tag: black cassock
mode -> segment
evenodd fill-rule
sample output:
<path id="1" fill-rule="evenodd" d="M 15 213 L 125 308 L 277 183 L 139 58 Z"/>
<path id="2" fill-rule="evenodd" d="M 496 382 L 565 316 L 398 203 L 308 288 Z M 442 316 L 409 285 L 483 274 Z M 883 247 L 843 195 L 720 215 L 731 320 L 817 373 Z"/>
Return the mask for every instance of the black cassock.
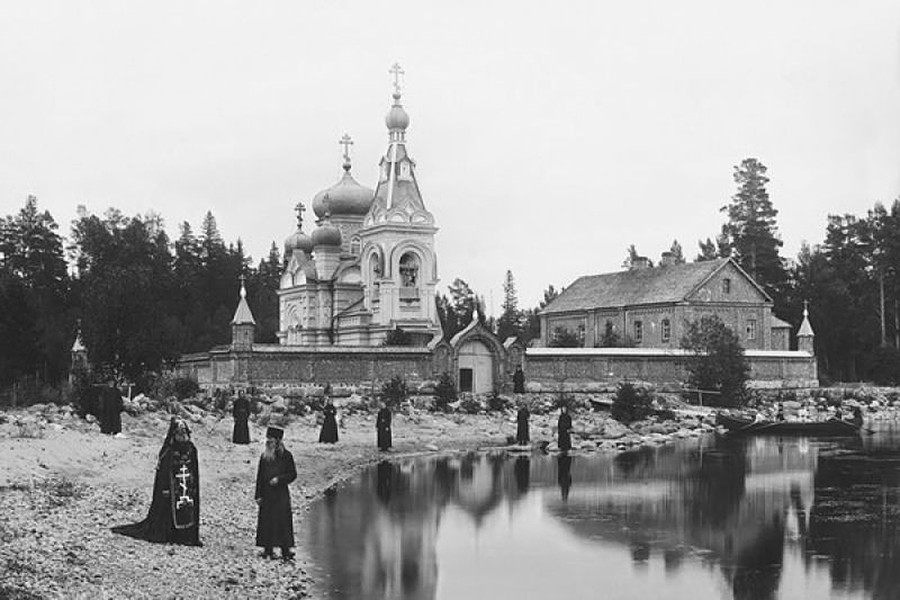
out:
<path id="1" fill-rule="evenodd" d="M 289 451 L 283 450 L 270 461 L 261 456 L 258 468 L 255 496 L 260 501 L 256 535 L 256 546 L 268 549 L 275 547 L 284 549 L 294 547 L 294 538 L 290 497 L 288 485 L 297 478 L 294 459 Z M 270 483 L 273 478 L 277 478 L 275 486 Z"/>
<path id="2" fill-rule="evenodd" d="M 524 373 L 521 369 L 517 369 L 513 375 L 513 393 L 525 393 L 525 388 L 524 384 L 525 378 Z"/>
<path id="3" fill-rule="evenodd" d="M 338 441 L 338 432 L 336 418 L 336 408 L 332 405 L 325 405 L 323 408 L 324 418 L 322 426 L 320 431 L 319 442 L 328 443 L 334 443 Z"/>
<path id="4" fill-rule="evenodd" d="M 391 423 L 392 413 L 388 407 L 383 407 L 377 414 L 376 422 L 377 438 L 377 445 L 380 450 L 386 450 L 392 448 L 392 436 Z"/>
<path id="5" fill-rule="evenodd" d="M 199 523 L 200 505 L 198 460 L 195 446 L 190 442 L 175 442 L 165 444 L 160 453 L 155 478 L 151 505 L 146 518 L 137 523 L 112 528 L 113 532 L 152 542 L 163 543 L 175 543 L 187 545 L 201 545 L 199 539 Z"/>
<path id="6" fill-rule="evenodd" d="M 250 440 L 248 423 L 248 419 L 250 414 L 250 404 L 248 399 L 243 396 L 239 396 L 234 400 L 233 409 L 234 428 L 233 429 L 233 443 L 240 444 L 249 444 Z"/>
<path id="7" fill-rule="evenodd" d="M 98 419 L 102 433 L 113 434 L 121 432 L 121 412 L 123 408 L 123 403 L 121 395 L 115 387 L 103 386 L 98 389 Z"/>
<path id="8" fill-rule="evenodd" d="M 529 418 L 530 414 L 527 408 L 519 408 L 517 415 L 517 434 L 516 438 L 517 444 L 522 445 L 528 444 L 530 442 L 529 429 Z"/>
<path id="9" fill-rule="evenodd" d="M 571 416 L 567 413 L 562 413 L 558 419 L 558 446 L 561 451 L 567 451 L 571 449 L 571 440 L 570 431 L 572 427 L 572 423 Z"/>

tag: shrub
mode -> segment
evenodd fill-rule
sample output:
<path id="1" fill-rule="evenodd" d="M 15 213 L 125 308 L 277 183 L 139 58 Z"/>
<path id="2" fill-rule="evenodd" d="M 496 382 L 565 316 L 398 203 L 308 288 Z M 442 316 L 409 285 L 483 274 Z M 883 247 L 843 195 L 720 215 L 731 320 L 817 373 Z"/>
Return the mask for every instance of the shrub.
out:
<path id="1" fill-rule="evenodd" d="M 562 408 L 564 406 L 568 408 L 571 411 L 575 404 L 575 400 L 573 396 L 569 394 L 565 394 L 560 392 L 554 400 L 550 409 L 555 410 Z"/>
<path id="2" fill-rule="evenodd" d="M 174 393 L 179 400 L 183 400 L 197 395 L 201 389 L 197 381 L 189 377 L 176 377 L 174 381 Z"/>
<path id="3" fill-rule="evenodd" d="M 459 407 L 461 411 L 471 414 L 477 414 L 483 410 L 483 406 L 478 397 L 474 394 L 464 394 L 461 399 Z"/>
<path id="4" fill-rule="evenodd" d="M 715 315 L 702 317 L 699 321 L 691 322 L 681 342 L 681 347 L 691 352 L 684 362 L 688 372 L 688 383 L 693 388 L 721 392 L 713 399 L 713 404 L 732 406 L 742 404 L 746 399 L 746 382 L 749 377 L 750 367 L 738 337 Z"/>
<path id="5" fill-rule="evenodd" d="M 557 327 L 553 332 L 549 345 L 551 347 L 578 347 L 582 346 L 582 342 L 578 334 L 567 329 L 559 327 Z"/>
<path id="6" fill-rule="evenodd" d="M 389 331 L 387 334 L 383 343 L 384 346 L 394 346 L 407 347 L 413 345 L 413 338 L 408 332 L 400 328 L 396 328 Z"/>
<path id="7" fill-rule="evenodd" d="M 446 371 L 439 376 L 438 382 L 435 387 L 434 392 L 435 408 L 444 412 L 448 412 L 450 403 L 455 401 L 458 397 L 456 388 L 452 376 Z"/>
<path id="8" fill-rule="evenodd" d="M 612 405 L 611 414 L 614 419 L 626 424 L 646 418 L 655 412 L 652 401 L 652 392 L 644 388 L 638 388 L 627 381 L 619 385 Z"/>
<path id="9" fill-rule="evenodd" d="M 487 401 L 488 411 L 502 411 L 512 407 L 513 405 L 512 401 L 506 397 L 502 396 L 499 392 L 495 390 L 488 395 Z"/>
<path id="10" fill-rule="evenodd" d="M 382 385 L 379 396 L 382 401 L 390 408 L 395 409 L 408 398 L 408 390 L 406 382 L 403 378 L 398 375 L 393 377 Z"/>

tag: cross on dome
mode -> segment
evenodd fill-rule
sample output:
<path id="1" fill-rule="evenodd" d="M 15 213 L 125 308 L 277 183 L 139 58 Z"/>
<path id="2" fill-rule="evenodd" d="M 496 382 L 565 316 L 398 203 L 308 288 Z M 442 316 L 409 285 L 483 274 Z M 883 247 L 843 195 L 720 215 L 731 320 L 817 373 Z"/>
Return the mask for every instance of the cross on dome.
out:
<path id="1" fill-rule="evenodd" d="M 241 284 L 240 295 L 242 299 L 246 299 L 247 293 L 245 287 L 245 275 L 241 272 L 240 278 Z"/>
<path id="2" fill-rule="evenodd" d="M 350 148 L 354 143 L 349 135 L 345 133 L 341 139 L 339 140 L 339 144 L 343 146 L 344 169 L 349 171 L 351 163 L 350 158 Z"/>
<path id="3" fill-rule="evenodd" d="M 401 76 L 405 74 L 405 72 L 398 63 L 395 63 L 389 71 L 394 77 L 394 81 L 393 83 L 395 90 L 395 94 L 398 98 L 401 93 L 401 87 L 400 80 Z"/>
<path id="4" fill-rule="evenodd" d="M 297 213 L 298 229 L 302 229 L 303 216 L 302 216 L 306 209 L 305 205 L 301 202 L 298 202 L 294 208 Z"/>

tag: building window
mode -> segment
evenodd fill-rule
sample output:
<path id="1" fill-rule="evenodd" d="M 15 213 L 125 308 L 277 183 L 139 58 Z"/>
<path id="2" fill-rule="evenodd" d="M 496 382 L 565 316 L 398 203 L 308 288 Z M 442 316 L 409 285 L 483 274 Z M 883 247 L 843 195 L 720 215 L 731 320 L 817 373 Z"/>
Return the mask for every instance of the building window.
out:
<path id="1" fill-rule="evenodd" d="M 359 255 L 361 246 L 360 238 L 356 237 L 352 237 L 350 243 L 350 252 L 355 255 Z"/>
<path id="2" fill-rule="evenodd" d="M 404 287 L 416 287 L 419 269 L 419 261 L 417 256 L 412 253 L 406 253 L 401 257 L 399 265 L 401 284 Z"/>
<path id="3" fill-rule="evenodd" d="M 670 341 L 671 335 L 671 328 L 669 319 L 663 319 L 661 322 L 661 341 L 665 343 Z"/>
<path id="4" fill-rule="evenodd" d="M 374 253 L 370 255 L 369 263 L 371 276 L 373 280 L 377 279 L 382 276 L 382 273 L 380 257 Z"/>
<path id="5" fill-rule="evenodd" d="M 747 321 L 747 340 L 755 340 L 757 332 L 757 322 L 754 318 Z"/>
<path id="6" fill-rule="evenodd" d="M 633 325 L 634 329 L 634 341 L 637 343 L 642 343 L 643 333 L 643 328 L 642 321 L 636 320 Z"/>
<path id="7" fill-rule="evenodd" d="M 730 294 L 731 290 L 731 280 L 728 278 L 724 278 L 722 281 L 722 285 L 723 293 L 726 294 Z"/>

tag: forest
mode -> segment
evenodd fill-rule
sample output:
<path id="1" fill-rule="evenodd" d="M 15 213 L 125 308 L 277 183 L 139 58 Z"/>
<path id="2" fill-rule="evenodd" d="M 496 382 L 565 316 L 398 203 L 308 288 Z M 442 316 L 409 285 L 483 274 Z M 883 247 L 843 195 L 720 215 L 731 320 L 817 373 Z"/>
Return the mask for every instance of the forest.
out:
<path id="1" fill-rule="evenodd" d="M 38 198 L 29 196 L 18 213 L 0 217 L 0 388 L 24 381 L 55 387 L 67 380 L 73 343 L 79 334 L 95 372 L 137 382 L 168 367 L 181 355 L 230 343 L 230 324 L 243 278 L 257 325 L 257 342 L 274 344 L 278 323 L 278 284 L 286 259 L 273 241 L 268 255 L 255 264 L 244 252 L 241 240 L 226 243 L 209 211 L 196 232 L 187 221 L 179 224 L 177 238 L 169 237 L 161 214 L 126 216 L 114 207 L 97 216 L 80 207 L 66 238 L 49 211 L 41 211 Z M 863 215 L 829 215 L 821 244 L 804 244 L 796 257 L 783 257 L 776 210 L 767 192 L 767 168 L 757 159 L 749 158 L 734 167 L 735 193 L 721 211 L 725 218 L 720 231 L 699 242 L 695 261 L 731 256 L 773 297 L 776 316 L 796 326 L 807 301 L 823 383 L 865 381 L 881 384 L 900 384 L 900 197 L 887 206 L 877 202 Z M 515 334 L 525 343 L 539 335 L 537 312 L 559 293 L 549 284 L 538 307 L 519 308 L 512 271 L 506 271 L 501 315 L 485 318 L 481 296 L 458 276 L 435 299 L 445 335 L 450 338 L 477 314 L 503 339 Z M 687 260 L 677 239 L 671 246 L 679 260 Z M 638 255 L 632 245 L 625 263 Z M 402 334 L 388 343 L 404 343 Z"/>

